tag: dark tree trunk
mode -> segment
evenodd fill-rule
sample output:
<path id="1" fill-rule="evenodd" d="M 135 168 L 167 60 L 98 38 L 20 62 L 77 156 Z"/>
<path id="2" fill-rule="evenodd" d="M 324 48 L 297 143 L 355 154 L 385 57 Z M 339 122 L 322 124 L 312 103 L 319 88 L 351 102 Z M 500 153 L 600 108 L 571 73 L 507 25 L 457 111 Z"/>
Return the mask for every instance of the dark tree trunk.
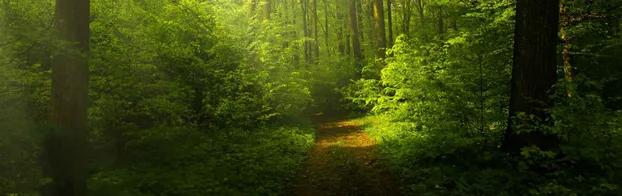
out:
<path id="1" fill-rule="evenodd" d="M 442 36 L 445 32 L 444 22 L 443 13 L 443 8 L 441 7 L 439 7 L 438 14 L 438 34 Z"/>
<path id="2" fill-rule="evenodd" d="M 361 51 L 361 47 L 359 37 L 359 31 L 357 23 L 357 16 L 358 18 L 356 7 L 356 1 L 358 0 L 350 0 L 349 3 L 349 13 L 350 33 L 350 37 L 352 44 L 352 49 L 353 55 L 355 59 L 355 64 L 357 68 L 357 72 L 356 77 L 357 79 L 361 77 L 362 67 L 361 60 L 362 62 L 363 57 Z"/>
<path id="3" fill-rule="evenodd" d="M 376 50 L 377 58 L 383 59 L 385 58 L 386 38 L 385 28 L 384 17 L 384 13 L 383 0 L 374 0 L 374 13 L 373 13 L 375 21 L 376 37 L 377 42 L 377 46 Z"/>
<path id="4" fill-rule="evenodd" d="M 349 21 L 350 23 L 351 37 L 353 54 L 354 58 L 358 61 L 362 60 L 361 48 L 359 38 L 359 31 L 357 23 L 357 17 L 356 4 L 356 0 L 350 0 L 349 7 Z"/>
<path id="5" fill-rule="evenodd" d="M 86 169 L 85 165 L 87 126 L 88 66 L 86 57 L 89 49 L 89 14 L 90 0 L 56 0 L 55 26 L 57 35 L 60 40 L 77 44 L 61 49 L 59 54 L 55 55 L 52 64 L 51 109 L 49 123 L 55 128 L 47 136 L 44 142 L 44 149 L 42 155 L 43 174 L 54 181 L 42 187 L 42 195 L 49 196 L 86 196 Z"/>
<path id="6" fill-rule="evenodd" d="M 402 16 L 402 32 L 404 35 L 408 35 L 412 9 L 411 6 L 411 0 L 402 0 L 403 11 Z"/>
<path id="7" fill-rule="evenodd" d="M 516 13 L 514 53 L 511 86 L 509 120 L 502 147 L 505 152 L 519 153 L 523 147 L 534 145 L 545 150 L 557 147 L 559 140 L 555 135 L 545 134 L 542 129 L 535 126 L 537 124 L 551 125 L 545 121 L 549 116 L 546 110 L 550 103 L 547 92 L 556 81 L 556 51 L 559 20 L 559 1 L 555 0 L 542 1 L 538 0 L 518 0 L 516 7 Z M 536 120 L 521 119 L 513 120 L 519 112 L 535 116 Z"/>

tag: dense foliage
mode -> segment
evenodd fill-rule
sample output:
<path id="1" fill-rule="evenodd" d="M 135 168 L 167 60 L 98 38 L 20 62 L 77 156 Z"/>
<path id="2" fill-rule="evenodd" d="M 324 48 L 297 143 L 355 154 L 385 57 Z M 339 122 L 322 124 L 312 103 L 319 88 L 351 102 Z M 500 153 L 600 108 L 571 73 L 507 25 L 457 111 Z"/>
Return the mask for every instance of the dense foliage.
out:
<path id="1" fill-rule="evenodd" d="M 560 81 L 550 92 L 556 103 L 550 110 L 554 124 L 547 129 L 562 138 L 561 149 L 557 151 L 542 151 L 537 148 L 524 148 L 519 158 L 500 152 L 501 142 L 507 125 L 509 90 L 509 80 L 512 66 L 514 5 L 512 1 L 501 0 L 481 1 L 477 5 L 448 3 L 441 5 L 460 14 L 458 28 L 440 35 L 417 29 L 410 34 L 399 38 L 390 52 L 394 56 L 387 59 L 379 80 L 369 79 L 360 80 L 347 91 L 356 107 L 362 107 L 378 115 L 360 120 L 370 134 L 383 142 L 380 146 L 383 155 L 401 180 L 409 195 L 617 195 L 621 194 L 619 155 L 620 126 L 619 91 L 612 89 L 619 84 L 620 70 L 617 66 L 618 56 L 609 54 L 619 48 L 620 35 L 615 29 L 619 29 L 620 22 L 611 23 L 619 12 L 616 3 L 569 1 L 564 4 L 570 8 L 569 15 L 576 18 L 592 13 L 608 10 L 606 20 L 586 21 L 568 26 L 566 33 L 572 37 L 571 44 L 572 65 L 577 73 L 571 82 L 562 80 L 564 72 L 560 69 Z M 575 91 L 571 98 L 566 95 L 569 89 Z M 434 25 L 437 21 L 431 21 L 429 25 Z"/>
<path id="2" fill-rule="evenodd" d="M 187 1 L 92 1 L 91 7 L 90 102 L 89 112 L 90 144 L 89 190 L 95 195 L 239 195 L 246 193 L 269 195 L 283 191 L 314 139 L 309 123 L 297 119 L 299 114 L 312 102 L 308 77 L 300 73 L 306 70 L 297 68 L 286 60 L 258 62 L 250 60 L 250 53 L 264 53 L 255 57 L 273 59 L 275 53 L 263 51 L 271 48 L 246 49 L 244 32 L 234 32 L 228 27 L 235 18 L 220 18 L 239 16 L 231 12 L 232 3 L 224 1 L 218 6 L 207 2 Z M 14 194 L 30 195 L 36 192 L 38 186 L 50 180 L 41 176 L 38 161 L 41 147 L 39 143 L 47 130 L 45 126 L 50 84 L 50 54 L 68 44 L 54 42 L 52 33 L 49 27 L 53 12 L 53 1 L 5 1 L 9 6 L 2 6 L 4 23 L 2 34 L 1 99 L 1 143 L 0 195 Z M 256 43 L 267 42 L 268 38 L 260 38 Z M 237 7 L 233 11 L 245 14 L 241 8 Z"/>
<path id="3" fill-rule="evenodd" d="M 524 147 L 517 156 L 502 149 L 509 123 L 534 119 L 534 115 L 519 113 L 513 119 L 510 106 L 511 84 L 515 51 L 516 0 L 386 0 L 338 0 L 90 0 L 90 50 L 87 57 L 90 77 L 88 91 L 87 184 L 89 195 L 284 195 L 314 141 L 314 131 L 305 114 L 351 112 L 368 116 L 357 120 L 378 142 L 380 156 L 400 184 L 405 195 L 621 195 L 622 134 L 622 70 L 620 66 L 622 47 L 622 1 L 561 0 L 559 40 L 555 40 L 558 62 L 557 83 L 548 92 L 551 102 L 545 109 L 548 117 L 535 126 L 561 139 L 556 149 L 540 149 L 537 145 Z M 87 55 L 70 49 L 76 44 L 59 39 L 55 31 L 55 0 L 0 0 L 0 196 L 38 195 L 41 187 L 54 181 L 42 171 L 44 142 L 56 129 L 50 122 L 53 60 L 58 54 Z"/>

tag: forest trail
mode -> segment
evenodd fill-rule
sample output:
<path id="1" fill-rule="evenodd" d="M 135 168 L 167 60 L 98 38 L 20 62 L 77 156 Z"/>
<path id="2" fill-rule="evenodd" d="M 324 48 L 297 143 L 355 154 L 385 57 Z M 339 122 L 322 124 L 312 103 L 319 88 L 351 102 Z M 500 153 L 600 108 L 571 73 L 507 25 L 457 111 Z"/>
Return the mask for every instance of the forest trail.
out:
<path id="1" fill-rule="evenodd" d="M 362 131 L 360 127 L 353 122 L 348 120 L 342 120 L 334 116 L 318 115 L 313 115 L 312 118 L 316 127 L 316 142 L 313 148 L 308 154 L 308 158 L 303 168 L 299 170 L 295 180 L 291 195 L 302 196 L 392 196 L 399 195 L 398 187 L 393 181 L 388 171 L 379 164 L 376 156 L 375 141 Z"/>

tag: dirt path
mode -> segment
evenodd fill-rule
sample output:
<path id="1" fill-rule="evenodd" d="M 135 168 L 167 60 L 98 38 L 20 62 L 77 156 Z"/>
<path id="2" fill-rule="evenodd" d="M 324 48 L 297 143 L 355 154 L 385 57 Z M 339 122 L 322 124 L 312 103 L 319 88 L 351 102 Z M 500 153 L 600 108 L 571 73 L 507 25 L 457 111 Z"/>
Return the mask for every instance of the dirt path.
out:
<path id="1" fill-rule="evenodd" d="M 305 166 L 298 173 L 293 190 L 291 195 L 302 196 L 391 196 L 399 195 L 397 186 L 393 182 L 389 174 L 377 161 L 375 149 L 375 141 L 369 137 L 353 122 L 346 120 L 336 120 L 337 118 L 316 115 L 312 117 L 317 129 L 316 142 L 314 148 L 309 152 L 309 156 Z"/>

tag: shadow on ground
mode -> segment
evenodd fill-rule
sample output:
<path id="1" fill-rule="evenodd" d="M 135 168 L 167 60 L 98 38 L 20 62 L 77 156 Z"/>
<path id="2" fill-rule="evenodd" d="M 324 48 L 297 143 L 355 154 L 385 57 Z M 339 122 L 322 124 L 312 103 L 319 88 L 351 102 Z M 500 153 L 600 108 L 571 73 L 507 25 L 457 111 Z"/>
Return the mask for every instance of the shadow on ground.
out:
<path id="1" fill-rule="evenodd" d="M 299 171 L 294 183 L 292 191 L 290 195 L 305 196 L 327 196 L 331 195 L 346 196 L 390 196 L 399 195 L 398 188 L 383 165 L 378 160 L 376 156 L 375 141 L 362 131 L 360 127 L 353 122 L 345 119 L 339 118 L 342 115 L 312 115 L 311 118 L 316 126 L 316 142 L 313 149 L 309 152 L 307 160 L 303 168 Z"/>

